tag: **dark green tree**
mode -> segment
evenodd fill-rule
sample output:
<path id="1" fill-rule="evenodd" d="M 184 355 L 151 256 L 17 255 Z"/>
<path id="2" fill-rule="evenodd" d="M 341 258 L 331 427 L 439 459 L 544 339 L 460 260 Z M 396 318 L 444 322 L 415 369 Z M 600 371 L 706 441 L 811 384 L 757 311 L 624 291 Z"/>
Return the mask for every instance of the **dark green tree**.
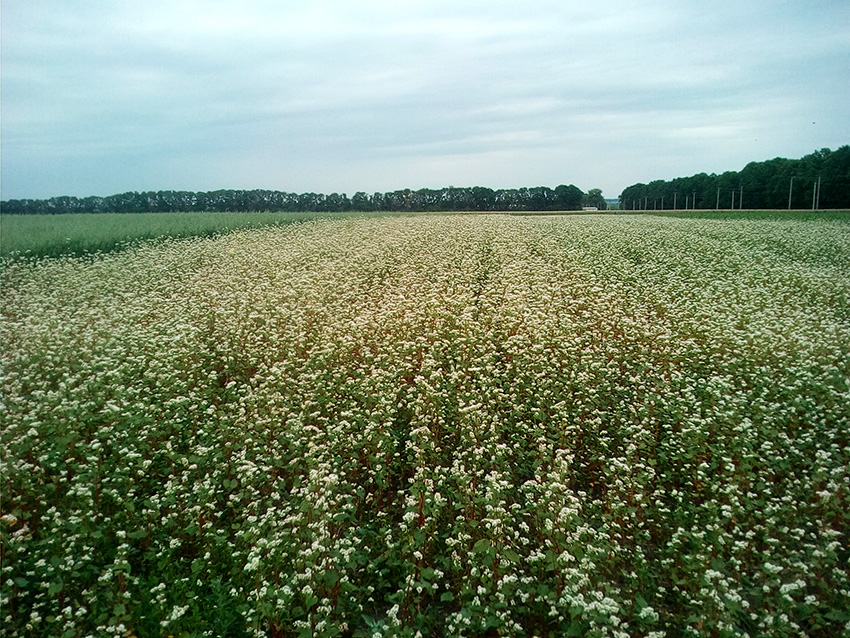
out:
<path id="1" fill-rule="evenodd" d="M 595 207 L 601 210 L 607 210 L 607 205 L 603 196 L 602 190 L 598 188 L 594 188 L 589 190 L 582 198 L 582 207 Z"/>
<path id="2" fill-rule="evenodd" d="M 574 185 L 560 185 L 554 189 L 554 206 L 555 210 L 562 210 L 566 211 L 573 210 L 579 210 L 582 204 L 582 200 L 584 193 Z"/>
<path id="3" fill-rule="evenodd" d="M 788 207 L 795 208 L 809 208 L 814 204 L 822 208 L 850 208 L 850 146 L 843 146 L 835 151 L 822 149 L 797 160 L 781 158 L 749 163 L 740 171 L 728 171 L 719 175 L 702 173 L 689 177 L 680 177 L 669 181 L 657 180 L 648 184 L 635 184 L 624 189 L 620 197 L 621 208 L 631 210 L 652 210 L 660 197 L 664 197 L 663 208 L 685 208 L 728 209 L 732 207 L 747 209 L 783 209 Z"/>

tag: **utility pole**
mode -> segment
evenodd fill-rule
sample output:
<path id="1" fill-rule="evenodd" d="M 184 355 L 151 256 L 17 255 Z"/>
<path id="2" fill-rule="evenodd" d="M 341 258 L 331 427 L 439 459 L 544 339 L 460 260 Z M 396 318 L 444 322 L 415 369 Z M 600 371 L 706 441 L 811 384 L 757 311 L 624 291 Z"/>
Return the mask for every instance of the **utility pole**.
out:
<path id="1" fill-rule="evenodd" d="M 821 190 L 821 177 L 819 174 L 817 185 L 817 193 L 816 206 L 816 210 L 819 210 L 819 205 Z"/>
<path id="2" fill-rule="evenodd" d="M 678 191 L 674 192 L 674 198 L 673 209 L 676 210 L 677 203 L 677 199 Z"/>
<path id="3" fill-rule="evenodd" d="M 735 208 L 735 192 L 737 192 L 733 189 L 731 194 L 732 196 L 731 209 L 734 210 Z"/>
<path id="4" fill-rule="evenodd" d="M 662 196 L 661 199 L 661 210 L 664 210 L 664 196 Z"/>
<path id="5" fill-rule="evenodd" d="M 718 185 L 717 190 L 717 195 L 716 206 L 716 210 L 719 210 L 720 189 L 720 188 Z"/>
<path id="6" fill-rule="evenodd" d="M 788 210 L 791 210 L 792 196 L 794 176 L 793 175 L 790 179 L 789 189 L 788 206 Z"/>
<path id="7" fill-rule="evenodd" d="M 696 201 L 695 198 L 696 193 L 694 191 L 693 193 L 692 203 L 692 207 L 695 211 L 696 207 L 695 202 Z"/>
<path id="8" fill-rule="evenodd" d="M 743 210 L 742 209 L 743 189 L 743 185 L 741 184 L 739 196 L 739 209 Z"/>

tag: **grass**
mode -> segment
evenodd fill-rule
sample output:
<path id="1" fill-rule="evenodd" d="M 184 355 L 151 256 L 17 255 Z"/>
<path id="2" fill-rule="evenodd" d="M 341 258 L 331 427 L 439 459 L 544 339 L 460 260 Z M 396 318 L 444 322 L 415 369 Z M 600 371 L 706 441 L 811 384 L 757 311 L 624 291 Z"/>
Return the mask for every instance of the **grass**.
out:
<path id="1" fill-rule="evenodd" d="M 136 242 L 164 237 L 178 238 L 211 236 L 231 231 L 266 226 L 276 226 L 316 219 L 346 218 L 381 215 L 374 213 L 222 213 L 124 213 L 49 215 L 0 215 L 0 256 L 56 257 L 63 255 L 77 255 L 118 250 Z"/>

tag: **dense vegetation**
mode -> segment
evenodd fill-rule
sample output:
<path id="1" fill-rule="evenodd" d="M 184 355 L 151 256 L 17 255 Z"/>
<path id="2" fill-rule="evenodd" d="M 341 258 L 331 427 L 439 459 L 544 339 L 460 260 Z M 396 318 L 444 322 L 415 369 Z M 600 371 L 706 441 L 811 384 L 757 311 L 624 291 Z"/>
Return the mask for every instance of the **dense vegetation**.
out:
<path id="1" fill-rule="evenodd" d="M 732 208 L 755 209 L 801 209 L 817 207 L 829 209 L 850 208 L 850 146 L 843 146 L 835 151 L 824 149 L 797 160 L 778 158 L 767 161 L 750 163 L 739 172 L 731 171 L 718 175 L 702 173 L 669 181 L 658 180 L 645 184 L 635 184 L 625 189 L 620 197 L 620 208 L 630 210 L 652 210 L 694 208 L 699 209 Z"/>
<path id="2" fill-rule="evenodd" d="M 561 185 L 554 189 L 543 187 L 495 190 L 483 187 L 473 187 L 411 190 L 407 189 L 384 193 L 377 192 L 371 195 L 359 191 L 350 200 L 346 194 L 333 193 L 329 195 L 313 193 L 299 194 L 268 190 L 220 190 L 212 192 L 186 192 L 180 191 L 132 192 L 104 197 L 55 197 L 45 200 L 27 199 L 2 202 L 2 214 L 27 214 L 181 212 L 264 212 L 425 211 L 515 211 L 577 210 L 584 205 L 606 206 L 600 190 L 595 188 L 586 194 L 576 187 Z"/>
<path id="3" fill-rule="evenodd" d="M 219 212 L 215 213 L 184 213 L 172 215 L 149 213 L 117 213 L 46 215 L 0 215 L 2 238 L 0 242 L 0 255 L 7 257 L 54 257 L 120 250 L 142 241 L 161 238 L 178 238 L 212 236 L 232 231 L 265 226 L 283 225 L 308 220 L 331 217 L 344 218 L 362 215 L 354 212 L 342 213 L 296 213 L 241 212 L 237 213 Z M 374 217 L 394 214 L 373 212 L 367 215 Z"/>
<path id="4" fill-rule="evenodd" d="M 850 631 L 850 228 L 845 219 L 685 219 L 655 216 L 475 216 L 320 221 L 130 246 L 124 251 L 78 258 L 4 260 L 2 270 L 2 410 L 0 416 L 3 634 L 9 636 L 486 636 L 834 636 Z"/>
<path id="5" fill-rule="evenodd" d="M 7 257 L 26 258 L 77 256 L 99 251 L 106 252 L 125 249 L 139 242 L 152 239 L 213 236 L 241 229 L 281 225 L 313 219 L 390 216 L 412 214 L 396 211 L 374 211 L 366 213 L 351 211 L 315 213 L 182 213 L 174 216 L 152 213 L 120 213 L 41 215 L 0 215 L 2 238 L 0 242 L 0 255 Z M 850 218 L 849 211 L 801 211 L 679 210 L 675 211 L 657 211 L 652 214 L 702 218 L 733 219 L 841 220 Z M 552 214 L 545 211 L 513 211 L 508 214 L 521 215 Z"/>

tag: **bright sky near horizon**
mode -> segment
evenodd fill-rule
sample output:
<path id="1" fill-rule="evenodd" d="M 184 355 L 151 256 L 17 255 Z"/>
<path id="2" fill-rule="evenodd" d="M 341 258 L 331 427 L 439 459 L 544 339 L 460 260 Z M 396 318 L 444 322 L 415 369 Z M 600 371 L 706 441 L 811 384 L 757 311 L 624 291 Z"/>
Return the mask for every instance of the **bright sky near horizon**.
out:
<path id="1" fill-rule="evenodd" d="M 553 0 L 416 0 L 279 2 L 268 0 L 2 0 L 2 156 L 1 199 L 104 195 L 128 191 L 251 188 L 324 193 L 471 186 L 506 188 L 573 184 L 586 191 L 597 186 L 611 199 L 632 183 L 740 169 L 748 163 L 777 157 L 797 158 L 824 147 L 835 148 L 850 143 L 850 3 L 845 0 L 599 0 L 592 2 Z"/>

